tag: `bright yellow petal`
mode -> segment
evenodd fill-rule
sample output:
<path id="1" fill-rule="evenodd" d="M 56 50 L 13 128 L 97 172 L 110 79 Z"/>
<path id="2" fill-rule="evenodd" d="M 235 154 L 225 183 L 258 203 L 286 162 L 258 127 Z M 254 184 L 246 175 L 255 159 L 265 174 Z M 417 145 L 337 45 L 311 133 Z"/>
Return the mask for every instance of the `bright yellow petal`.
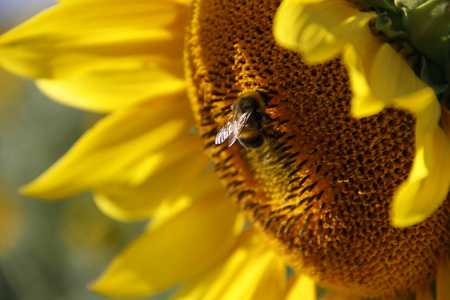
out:
<path id="1" fill-rule="evenodd" d="M 91 289 L 97 292 L 110 297 L 141 297 L 162 291 L 181 282 L 190 280 L 210 269 L 228 254 L 236 237 L 234 228 L 236 213 L 235 208 L 229 200 L 217 193 L 205 194 L 202 199 L 194 201 L 191 207 L 154 226 L 135 241 L 124 251 L 116 257 L 101 277 L 91 285 Z"/>
<path id="2" fill-rule="evenodd" d="M 40 87 L 55 99 L 76 107 L 98 111 L 108 111 L 165 94 L 177 92 L 184 88 L 183 56 L 184 30 L 190 9 L 179 1 L 161 0 L 131 0 L 126 2 L 118 0 L 70 0 L 58 4 L 0 37 L 0 65 L 20 75 L 38 79 Z"/>
<path id="3" fill-rule="evenodd" d="M 412 94 L 423 89 L 427 89 L 428 87 L 425 83 L 416 76 L 414 72 L 405 60 L 388 43 L 382 43 L 377 50 L 372 52 L 376 57 L 371 58 L 372 62 L 367 73 L 368 77 L 370 81 L 370 85 L 376 98 L 381 99 L 390 104 L 395 102 L 398 99 Z M 371 53 L 366 53 L 362 54 L 370 59 Z M 365 35 L 369 35 L 368 31 Z M 372 39 L 376 39 L 374 36 Z"/>
<path id="4" fill-rule="evenodd" d="M 97 205 L 103 213 L 112 218 L 127 222 L 148 219 L 161 204 L 169 206 L 188 190 L 199 192 L 218 188 L 220 185 L 218 180 L 214 173 L 205 171 L 206 162 L 207 158 L 196 149 L 196 152 L 184 151 L 180 151 L 181 147 L 176 151 L 186 153 L 180 159 L 175 161 L 169 166 L 158 167 L 144 183 L 138 186 L 122 185 L 108 185 L 101 187 L 101 191 L 95 194 L 95 201 Z M 164 155 L 170 158 L 172 151 L 164 151 Z"/>
<path id="5" fill-rule="evenodd" d="M 257 300 L 264 300 L 283 299 L 285 287 L 285 267 L 283 263 L 275 253 L 267 249 L 265 242 L 260 239 L 252 232 L 246 232 L 241 236 L 236 249 L 224 264 L 201 279 L 190 284 L 177 294 L 175 299 L 180 300 L 196 300 L 200 299 L 207 300 L 226 300 L 231 299 L 248 300 L 252 299 Z"/>
<path id="6" fill-rule="evenodd" d="M 418 78 L 404 60 L 394 51 L 390 45 L 378 42 L 369 32 L 359 37 L 358 42 L 348 48 L 344 56 L 349 73 L 354 94 L 352 101 L 352 114 L 356 117 L 365 117 L 378 112 L 386 106 L 394 106 L 408 111 L 414 114 L 416 118 L 415 135 L 416 142 L 415 146 L 416 150 L 413 166 L 409 176 L 396 193 L 394 197 L 392 220 L 393 226 L 408 226 L 424 220 L 440 206 L 448 192 L 450 178 L 448 161 L 450 157 L 450 150 L 448 146 L 448 141 L 438 124 L 440 113 L 440 107 L 433 90 Z M 365 37 L 367 41 L 363 41 Z"/>
<path id="7" fill-rule="evenodd" d="M 278 43 L 282 46 L 302 54 L 303 58 L 309 63 L 320 63 L 333 58 L 340 52 L 348 40 L 352 39 L 356 31 L 367 24 L 368 21 L 376 15 L 373 13 L 368 13 L 356 12 L 355 8 L 347 2 L 338 0 L 284 0 L 277 11 L 274 22 L 274 36 Z"/>
<path id="8" fill-rule="evenodd" d="M 449 167 L 450 151 L 448 141 L 438 124 L 440 113 L 440 106 L 433 91 L 415 75 L 406 62 L 394 51 L 390 45 L 382 43 L 372 36 L 369 31 L 361 35 L 346 51 L 344 57 L 351 80 L 352 90 L 354 94 L 352 101 L 352 114 L 356 117 L 365 117 L 381 111 L 385 106 L 393 106 L 409 111 L 416 116 L 415 136 L 416 142 L 416 152 L 412 169 L 408 178 L 397 191 L 394 197 L 392 219 L 393 226 L 408 226 L 424 220 L 440 206 L 448 192 L 450 178 Z"/>
<path id="9" fill-rule="evenodd" d="M 415 224 L 426 219 L 440 206 L 448 194 L 450 183 L 450 140 L 441 127 L 437 124 L 440 114 L 440 106 L 437 101 L 436 97 L 431 89 L 424 89 L 414 94 L 411 98 L 405 97 L 396 101 L 398 105 L 410 110 L 416 115 L 415 139 L 416 139 L 415 149 L 416 153 L 414 159 L 412 168 L 407 179 L 399 188 L 394 197 L 392 208 L 392 222 L 394 226 L 407 226 Z"/>
<path id="10" fill-rule="evenodd" d="M 441 257 L 441 258 L 438 263 L 438 269 L 436 283 L 436 299 L 439 300 L 450 300 L 450 261 L 449 257 L 444 256 L 446 257 Z"/>
<path id="11" fill-rule="evenodd" d="M 344 51 L 344 62 L 350 78 L 350 86 L 352 91 L 351 108 L 351 114 L 356 118 L 363 118 L 378 113 L 385 108 L 387 100 L 377 98 L 372 87 L 372 81 L 370 77 L 372 68 L 373 70 L 373 60 L 380 59 L 379 52 L 381 45 L 380 41 L 371 36 L 368 27 L 367 30 L 360 30 L 354 33 L 357 36 L 355 44 L 349 44 Z M 360 51 L 364 51 L 365 55 L 361 55 Z M 385 78 L 380 79 L 385 81 Z"/>
<path id="12" fill-rule="evenodd" d="M 179 140 L 181 136 L 185 135 L 193 122 L 189 113 L 189 105 L 187 100 L 178 101 L 167 99 L 160 99 L 159 103 L 149 103 L 118 111 L 100 121 L 81 138 L 61 159 L 34 181 L 22 189 L 22 193 L 49 199 L 55 199 L 72 195 L 89 189 L 94 190 L 101 189 L 102 185 L 125 184 L 135 186 L 142 184 L 160 164 L 166 164 L 164 150 L 171 144 Z M 185 149 L 179 149 L 181 156 Z"/>
<path id="13" fill-rule="evenodd" d="M 350 81 L 353 94 L 351 106 L 352 115 L 357 118 L 361 118 L 375 114 L 381 111 L 386 106 L 396 106 L 414 112 L 425 105 L 429 103 L 427 98 L 414 97 L 416 93 L 422 93 L 421 91 L 426 89 L 428 94 L 432 92 L 430 88 L 416 76 L 404 59 L 388 44 L 384 43 L 380 40 L 372 35 L 369 28 L 363 28 L 357 34 L 353 43 L 347 47 L 344 53 L 344 58 L 345 64 L 349 73 Z"/>
<path id="14" fill-rule="evenodd" d="M 392 216 L 392 224 L 399 227 L 412 225 L 422 221 L 429 217 L 442 203 L 448 194 L 450 183 L 450 141 L 439 126 L 434 132 L 426 137 L 422 147 L 419 143 L 412 169 L 408 178 L 399 188 L 394 197 L 391 218 Z"/>
<path id="15" fill-rule="evenodd" d="M 288 293 L 286 300 L 299 300 L 297 299 L 306 300 L 316 300 L 317 298 L 316 288 L 315 281 L 311 278 L 305 275 L 301 274 L 293 278 L 292 277 L 293 282 Z"/>
<path id="16" fill-rule="evenodd" d="M 64 79 L 41 79 L 37 80 L 37 85 L 39 89 L 49 97 L 64 104 L 81 109 L 97 112 L 109 112 L 121 107 L 137 103 L 182 91 L 186 88 L 184 79 L 179 71 L 178 74 L 170 73 L 162 64 L 162 59 L 155 60 L 152 64 L 150 60 L 138 62 L 134 57 L 129 63 L 124 60 L 120 62 L 112 61 L 105 62 L 103 69 L 96 69 L 72 78 Z M 181 61 L 172 60 L 172 64 L 179 63 L 177 70 L 181 70 Z"/>
<path id="17" fill-rule="evenodd" d="M 301 53 L 305 60 L 310 63 L 317 63 L 334 58 L 340 53 L 344 53 L 344 61 L 348 70 L 353 94 L 352 105 L 352 114 L 358 118 L 364 117 L 378 113 L 387 105 L 394 105 L 396 99 L 418 91 L 427 87 L 414 73 L 403 58 L 388 44 L 373 35 L 368 25 L 369 20 L 375 17 L 374 13 L 359 12 L 351 3 L 338 0 L 284 0 L 277 13 L 274 24 L 274 33 L 277 40 L 282 46 Z"/>

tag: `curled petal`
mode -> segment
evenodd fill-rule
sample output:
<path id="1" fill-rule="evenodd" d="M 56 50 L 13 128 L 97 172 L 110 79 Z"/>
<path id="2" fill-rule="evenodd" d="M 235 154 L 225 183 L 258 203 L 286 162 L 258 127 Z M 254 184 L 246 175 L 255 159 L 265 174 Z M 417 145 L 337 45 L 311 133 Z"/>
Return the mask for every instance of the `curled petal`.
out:
<path id="1" fill-rule="evenodd" d="M 349 2 L 337 0 L 284 0 L 277 14 L 274 27 L 275 38 L 283 46 L 301 53 L 307 62 L 316 63 L 333 58 L 342 52 L 344 63 L 349 74 L 353 96 L 351 102 L 351 114 L 357 118 L 366 117 L 380 112 L 388 106 L 406 110 L 416 116 L 415 141 L 415 155 L 412 169 L 408 178 L 400 187 L 394 196 L 393 203 L 392 223 L 396 226 L 409 226 L 426 219 L 443 201 L 448 192 L 450 178 L 448 161 L 450 157 L 449 139 L 438 125 L 440 117 L 440 105 L 433 90 L 420 80 L 402 56 L 383 40 L 373 35 L 367 22 L 376 14 L 361 12 Z M 447 127 L 445 116 L 441 122 L 445 131 Z"/>
<path id="2" fill-rule="evenodd" d="M 354 38 L 354 33 L 367 23 L 370 19 L 375 17 L 375 13 L 363 13 L 355 14 L 355 8 L 344 1 L 336 0 L 284 0 L 278 10 L 274 22 L 274 34 L 275 38 L 280 45 L 287 48 L 301 53 L 304 59 L 309 63 L 320 63 L 336 57 L 348 41 Z"/>
<path id="3" fill-rule="evenodd" d="M 419 139 L 417 145 L 416 156 L 409 176 L 405 182 L 400 186 L 394 197 L 392 208 L 391 220 L 394 226 L 400 227 L 413 225 L 426 219 L 440 206 L 445 199 L 449 190 L 450 182 L 450 141 L 439 126 L 435 131 Z"/>

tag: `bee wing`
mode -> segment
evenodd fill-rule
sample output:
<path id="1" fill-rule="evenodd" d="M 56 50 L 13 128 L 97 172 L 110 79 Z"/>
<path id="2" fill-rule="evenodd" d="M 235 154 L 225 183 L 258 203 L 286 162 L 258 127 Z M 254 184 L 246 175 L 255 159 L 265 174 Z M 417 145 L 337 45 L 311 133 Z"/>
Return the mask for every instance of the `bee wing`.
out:
<path id="1" fill-rule="evenodd" d="M 218 145 L 223 143 L 233 132 L 234 123 L 231 117 L 226 122 L 219 130 L 216 136 L 215 140 L 215 144 Z"/>
<path id="2" fill-rule="evenodd" d="M 239 117 L 234 124 L 234 134 L 238 137 L 247 123 L 249 118 L 253 112 L 253 110 L 249 110 L 240 115 Z"/>
<path id="3" fill-rule="evenodd" d="M 234 144 L 238 137 L 234 132 L 232 132 L 229 138 L 228 148 L 229 147 L 230 147 Z"/>
<path id="4" fill-rule="evenodd" d="M 241 133 L 253 111 L 254 110 L 249 110 L 238 116 L 238 114 L 234 113 L 219 130 L 216 136 L 215 141 L 216 145 L 222 144 L 229 137 L 229 142 L 228 147 L 232 146 L 238 138 L 239 134 Z"/>
<path id="5" fill-rule="evenodd" d="M 230 135 L 229 140 L 229 147 L 231 147 L 235 142 L 238 138 L 246 124 L 249 118 L 253 112 L 253 110 L 250 110 L 245 112 L 241 115 L 234 121 L 233 126 L 233 131 Z"/>

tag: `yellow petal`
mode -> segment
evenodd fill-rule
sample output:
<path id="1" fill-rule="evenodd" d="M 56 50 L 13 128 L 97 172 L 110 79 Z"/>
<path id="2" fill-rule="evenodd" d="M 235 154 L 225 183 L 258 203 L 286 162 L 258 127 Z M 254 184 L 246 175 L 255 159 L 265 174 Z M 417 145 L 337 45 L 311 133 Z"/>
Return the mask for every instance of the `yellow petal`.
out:
<path id="1" fill-rule="evenodd" d="M 293 282 L 288 293 L 286 300 L 296 300 L 300 299 L 305 300 L 316 300 L 317 298 L 316 288 L 315 281 L 311 278 L 305 275 L 301 274 L 293 278 L 292 277 Z"/>
<path id="2" fill-rule="evenodd" d="M 72 78 L 62 79 L 41 79 L 37 80 L 37 85 L 40 90 L 52 99 L 76 108 L 97 112 L 109 112 L 121 107 L 126 106 L 167 95 L 174 94 L 179 92 L 185 90 L 186 86 L 182 73 L 176 74 L 167 71 L 168 67 L 162 66 L 162 59 L 155 59 L 150 65 L 150 59 L 138 61 L 134 58 L 128 62 L 124 59 L 119 62 L 115 61 L 104 62 L 104 66 Z M 178 64 L 178 70 L 181 70 L 182 61 L 173 60 L 171 64 Z"/>
<path id="3" fill-rule="evenodd" d="M 180 291 L 174 299 L 193 300 L 226 300 L 231 299 L 248 300 L 252 299 L 259 300 L 264 300 L 283 299 L 285 284 L 285 267 L 283 263 L 275 253 L 267 249 L 265 242 L 256 237 L 254 233 L 251 231 L 245 233 L 241 236 L 236 249 L 223 265 L 214 270 L 208 275 L 190 284 Z"/>
<path id="4" fill-rule="evenodd" d="M 376 98 L 381 99 L 389 103 L 395 103 L 396 99 L 410 95 L 420 90 L 428 88 L 426 84 L 417 77 L 414 72 L 404 59 L 387 43 L 382 43 L 377 50 L 372 52 L 377 57 L 372 57 L 372 62 L 367 73 L 370 83 L 370 85 Z M 370 59 L 370 52 L 363 55 L 369 59 Z"/>
<path id="5" fill-rule="evenodd" d="M 274 36 L 278 43 L 282 46 L 302 54 L 303 58 L 310 63 L 319 63 L 336 57 L 348 40 L 352 39 L 354 34 L 358 29 L 366 24 L 376 14 L 368 13 L 356 12 L 355 8 L 347 2 L 338 0 L 283 0 L 276 14 L 274 22 Z"/>
<path id="6" fill-rule="evenodd" d="M 178 1 L 162 0 L 131 0 L 126 2 L 118 0 L 72 0 L 62 2 L 47 10 L 0 37 L 0 65 L 20 75 L 38 79 L 40 87 L 55 99 L 76 107 L 98 111 L 108 111 L 165 94 L 177 92 L 184 88 L 184 78 L 182 54 L 184 39 L 184 28 L 186 24 L 189 8 Z"/>
<path id="7" fill-rule="evenodd" d="M 441 205 L 448 193 L 450 184 L 450 144 L 449 140 L 441 128 L 437 127 L 433 132 L 423 137 L 415 137 L 419 140 L 417 144 L 416 155 L 410 174 L 406 181 L 400 186 L 394 197 L 391 216 L 393 225 L 399 227 L 413 225 L 426 219 Z"/>
<path id="8" fill-rule="evenodd" d="M 354 94 L 352 101 L 352 114 L 356 117 L 368 116 L 378 112 L 386 106 L 394 106 L 408 111 L 416 115 L 415 138 L 415 145 L 416 151 L 412 169 L 408 178 L 400 187 L 394 196 L 393 205 L 392 222 L 394 226 L 409 226 L 424 220 L 440 206 L 448 192 L 450 178 L 449 167 L 450 150 L 448 146 L 448 140 L 438 126 L 440 106 L 434 93 L 429 87 L 416 76 L 404 60 L 387 44 L 383 44 L 368 32 L 359 36 L 355 43 L 348 47 L 344 56 L 349 73 Z"/>
<path id="9" fill-rule="evenodd" d="M 385 108 L 387 100 L 383 99 L 377 98 L 372 87 L 372 81 L 370 77 L 373 66 L 373 60 L 380 58 L 378 49 L 381 47 L 381 42 L 373 37 L 371 37 L 368 29 L 366 30 L 360 30 L 354 33 L 357 36 L 355 44 L 349 44 L 346 48 L 343 55 L 346 68 L 349 74 L 350 82 L 350 86 L 352 91 L 351 108 L 351 114 L 356 118 L 363 118 L 378 113 Z M 380 76 L 380 80 L 385 81 L 385 79 Z M 365 55 L 361 55 L 361 53 L 365 53 Z"/>
<path id="10" fill-rule="evenodd" d="M 91 129 L 57 162 L 33 182 L 23 188 L 22 193 L 29 195 L 50 199 L 65 197 L 87 190 L 101 190 L 102 185 L 123 184 L 134 186 L 142 184 L 154 170 L 156 170 L 159 164 L 165 164 L 164 151 L 168 145 L 176 141 L 187 132 L 192 123 L 187 99 L 179 101 L 161 98 L 159 103 L 148 103 L 118 111 L 104 118 Z M 181 154 L 186 149 L 179 149 Z"/>
<path id="11" fill-rule="evenodd" d="M 426 219 L 441 205 L 448 193 L 450 184 L 450 140 L 441 127 L 437 126 L 440 115 L 440 106 L 433 91 L 429 88 L 425 88 L 407 96 L 396 99 L 396 104 L 414 113 L 416 117 L 415 140 L 415 155 L 412 168 L 407 179 L 399 188 L 394 197 L 392 208 L 392 224 L 399 227 L 413 225 Z"/>
<path id="12" fill-rule="evenodd" d="M 440 206 L 448 192 L 450 179 L 449 168 L 450 149 L 448 147 L 448 140 L 438 126 L 440 111 L 439 103 L 432 89 L 426 86 L 413 72 L 404 60 L 394 51 L 390 45 L 380 43 L 368 33 L 360 36 L 357 43 L 347 49 L 345 59 L 349 72 L 354 93 L 352 101 L 352 112 L 355 117 L 364 117 L 375 113 L 387 106 L 394 106 L 408 111 L 416 115 L 415 138 L 415 155 L 412 169 L 408 178 L 401 186 L 394 196 L 392 222 L 396 226 L 408 226 L 424 220 Z M 358 57 L 357 53 L 366 53 L 363 55 Z M 366 42 L 362 41 L 369 36 Z"/>
<path id="13" fill-rule="evenodd" d="M 138 186 L 122 185 L 107 185 L 101 188 L 101 191 L 95 194 L 95 201 L 97 205 L 103 213 L 112 218 L 127 222 L 147 219 L 152 216 L 156 209 L 162 204 L 169 206 L 188 190 L 200 192 L 207 190 L 215 189 L 220 186 L 218 179 L 212 172 L 205 172 L 206 158 L 196 148 L 196 153 L 186 152 L 186 155 L 181 158 L 181 161 L 175 161 L 169 166 L 157 169 L 151 175 L 143 184 Z M 165 152 L 169 158 L 171 151 Z"/>
<path id="14" fill-rule="evenodd" d="M 190 280 L 210 269 L 228 254 L 235 239 L 234 225 L 236 213 L 235 208 L 229 200 L 223 198 L 219 193 L 205 194 L 202 199 L 194 200 L 192 206 L 176 215 L 172 216 L 145 233 L 120 254 L 118 255 L 99 279 L 92 284 L 91 289 L 97 292 L 110 297 L 141 297 L 162 291 L 181 282 Z"/>
<path id="15" fill-rule="evenodd" d="M 353 43 L 347 47 L 344 53 L 344 58 L 345 64 L 349 73 L 350 81 L 353 94 L 351 111 L 353 116 L 359 118 L 369 116 L 379 112 L 387 105 L 397 106 L 412 112 L 418 111 L 418 107 L 422 107 L 429 102 L 426 98 L 416 98 L 415 94 L 425 89 L 432 91 L 427 85 L 418 78 L 403 58 L 388 44 L 384 43 L 380 40 L 372 35 L 369 28 L 362 28 L 357 34 Z"/>
<path id="16" fill-rule="evenodd" d="M 450 300 L 450 261 L 449 257 L 445 256 L 442 256 L 438 263 L 438 267 L 436 283 L 436 299 L 439 300 Z"/>

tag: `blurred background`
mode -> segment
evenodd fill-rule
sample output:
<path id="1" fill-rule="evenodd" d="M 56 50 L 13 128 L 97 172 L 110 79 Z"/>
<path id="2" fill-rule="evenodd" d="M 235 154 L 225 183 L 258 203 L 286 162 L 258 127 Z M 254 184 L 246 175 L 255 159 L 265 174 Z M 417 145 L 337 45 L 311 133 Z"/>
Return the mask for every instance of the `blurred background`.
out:
<path id="1" fill-rule="evenodd" d="M 85 130 L 101 117 L 63 106 L 48 99 L 39 92 L 31 81 L 15 77 L 0 70 L 0 300 L 96 300 L 107 299 L 88 291 L 87 285 L 98 276 L 116 254 L 143 231 L 144 223 L 124 224 L 109 219 L 100 213 L 93 202 L 89 193 L 61 201 L 47 202 L 18 195 L 18 188 L 34 179 L 66 152 Z M 45 8 L 55 4 L 50 0 L 0 0 L 0 33 L 4 32 Z"/>

